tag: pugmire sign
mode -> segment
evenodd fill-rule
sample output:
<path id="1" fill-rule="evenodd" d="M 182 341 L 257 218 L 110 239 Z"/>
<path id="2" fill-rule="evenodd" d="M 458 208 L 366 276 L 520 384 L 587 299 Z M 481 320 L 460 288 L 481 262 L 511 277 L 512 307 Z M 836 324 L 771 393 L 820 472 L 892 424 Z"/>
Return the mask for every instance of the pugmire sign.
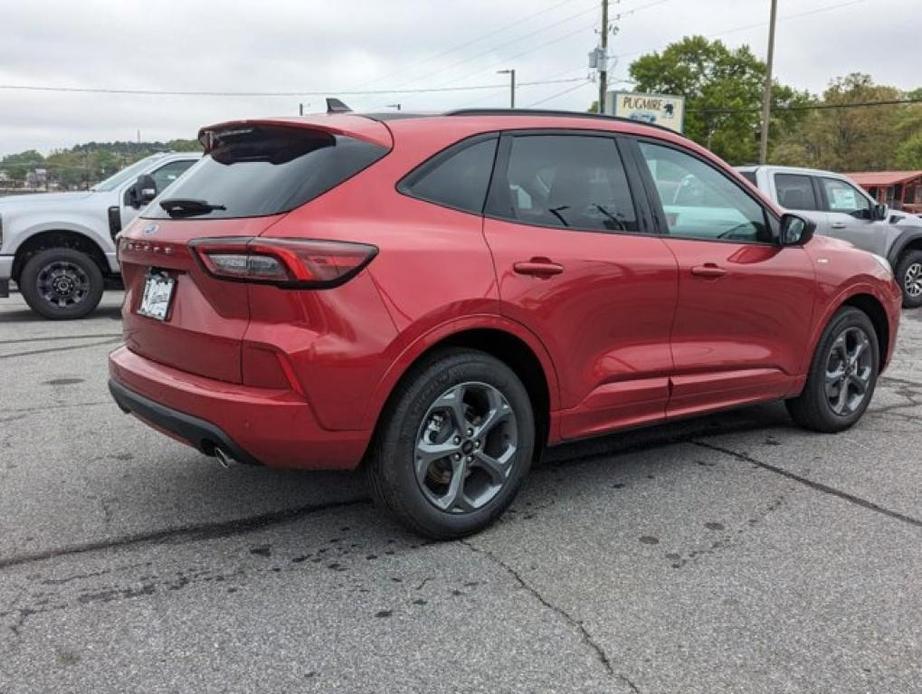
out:
<path id="1" fill-rule="evenodd" d="M 679 132 L 683 132 L 685 97 L 670 95 L 619 92 L 608 92 L 605 112 L 620 117 L 663 126 Z"/>

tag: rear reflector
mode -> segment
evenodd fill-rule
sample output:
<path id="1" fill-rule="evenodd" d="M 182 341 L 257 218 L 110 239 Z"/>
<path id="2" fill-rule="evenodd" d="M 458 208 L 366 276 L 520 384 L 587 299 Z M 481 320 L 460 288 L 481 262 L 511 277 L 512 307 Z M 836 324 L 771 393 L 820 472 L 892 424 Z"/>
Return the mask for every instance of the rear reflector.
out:
<path id="1" fill-rule="evenodd" d="M 222 279 L 271 284 L 287 288 L 329 288 L 343 283 L 362 270 L 377 254 L 378 248 L 364 244 L 334 241 L 249 237 L 197 238 L 188 244 L 207 273 Z"/>

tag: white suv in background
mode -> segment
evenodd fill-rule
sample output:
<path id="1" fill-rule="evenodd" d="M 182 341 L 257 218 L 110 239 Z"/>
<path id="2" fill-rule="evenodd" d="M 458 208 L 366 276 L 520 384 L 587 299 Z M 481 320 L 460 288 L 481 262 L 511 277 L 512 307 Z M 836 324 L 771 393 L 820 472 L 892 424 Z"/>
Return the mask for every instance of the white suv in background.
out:
<path id="1" fill-rule="evenodd" d="M 107 280 L 118 278 L 119 269 L 114 239 L 116 234 L 139 214 L 150 201 L 201 158 L 198 152 L 155 154 L 136 162 L 86 191 L 13 195 L 0 198 L 0 297 L 8 297 L 10 280 L 14 281 L 31 309 L 49 319 L 72 319 L 86 316 L 99 304 Z"/>
<path id="2" fill-rule="evenodd" d="M 904 307 L 922 307 L 922 219 L 916 216 L 902 213 L 879 204 L 859 186 L 845 175 L 821 170 L 792 167 L 764 165 L 737 167 L 737 171 L 781 206 L 809 219 L 817 224 L 817 233 L 828 235 L 848 241 L 858 248 L 872 252 L 888 260 L 902 289 Z"/>

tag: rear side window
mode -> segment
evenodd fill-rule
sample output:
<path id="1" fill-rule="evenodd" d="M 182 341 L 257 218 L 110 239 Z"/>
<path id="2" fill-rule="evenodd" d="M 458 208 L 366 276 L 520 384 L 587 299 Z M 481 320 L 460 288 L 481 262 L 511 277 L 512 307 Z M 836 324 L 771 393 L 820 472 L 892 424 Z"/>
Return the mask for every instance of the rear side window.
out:
<path id="1" fill-rule="evenodd" d="M 755 172 L 749 171 L 743 171 L 738 173 L 753 185 L 757 186 L 757 180 Z"/>
<path id="2" fill-rule="evenodd" d="M 431 202 L 464 211 L 481 215 L 491 175 L 498 140 L 494 135 L 484 139 L 478 137 L 475 141 L 463 142 L 450 148 L 424 164 L 404 179 L 398 187 L 402 193 Z"/>
<path id="3" fill-rule="evenodd" d="M 213 132 L 204 156 L 157 201 L 173 199 L 202 201 L 206 204 L 189 216 L 193 219 L 207 219 L 253 217 L 284 213 L 302 205 L 341 183 L 384 156 L 388 150 L 384 147 L 346 136 L 338 136 L 302 128 L 253 126 Z M 153 204 L 143 213 L 146 218 L 165 218 L 170 216 L 159 204 Z"/>
<path id="4" fill-rule="evenodd" d="M 775 185 L 779 204 L 783 207 L 793 210 L 820 210 L 811 178 L 806 175 L 784 174 L 775 174 Z"/>
<path id="5" fill-rule="evenodd" d="M 592 231 L 638 231 L 638 222 L 625 171 L 614 139 L 602 136 L 566 135 L 523 135 L 513 137 L 504 177 L 494 186 L 488 208 L 491 215 L 526 224 Z"/>

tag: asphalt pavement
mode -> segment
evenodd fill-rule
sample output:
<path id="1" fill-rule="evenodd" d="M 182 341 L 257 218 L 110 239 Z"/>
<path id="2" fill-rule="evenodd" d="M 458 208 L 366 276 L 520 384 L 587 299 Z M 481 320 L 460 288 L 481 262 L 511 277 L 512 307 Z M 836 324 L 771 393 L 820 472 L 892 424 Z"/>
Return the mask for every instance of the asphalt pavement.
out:
<path id="1" fill-rule="evenodd" d="M 219 467 L 216 462 L 120 413 L 107 394 L 106 354 L 120 342 L 119 292 L 108 292 L 99 311 L 87 320 L 53 324 L 31 314 L 18 294 L 0 301 L 0 692 L 468 692 L 920 692 L 922 682 L 922 311 L 905 312 L 895 358 L 860 425 L 840 435 L 817 435 L 796 429 L 778 403 L 553 449 L 499 524 L 465 541 L 432 544 L 401 530 L 372 506 L 357 475 Z"/>

